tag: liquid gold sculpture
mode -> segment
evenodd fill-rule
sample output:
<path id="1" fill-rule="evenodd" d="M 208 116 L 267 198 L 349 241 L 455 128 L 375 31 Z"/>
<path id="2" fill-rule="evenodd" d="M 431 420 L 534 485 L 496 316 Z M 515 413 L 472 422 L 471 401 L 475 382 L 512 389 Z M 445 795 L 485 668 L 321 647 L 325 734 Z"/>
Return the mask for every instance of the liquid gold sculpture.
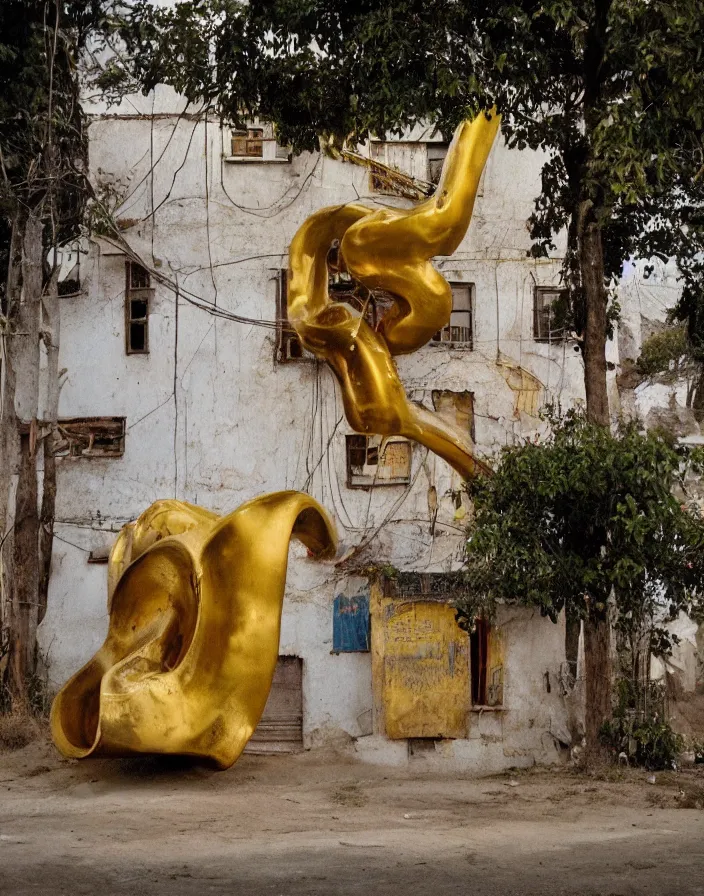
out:
<path id="1" fill-rule="evenodd" d="M 110 616 L 108 637 L 96 656 L 64 685 L 52 705 L 51 726 L 55 744 L 65 756 L 74 758 L 141 753 L 176 753 L 208 758 L 224 769 L 234 763 L 244 748 L 264 710 L 278 656 L 279 632 L 290 538 L 297 537 L 319 558 L 335 553 L 336 537 L 332 524 L 321 507 L 307 495 L 291 490 L 255 498 L 224 518 L 180 501 L 159 501 L 120 533 L 110 557 L 108 609 Z"/>
<path id="2" fill-rule="evenodd" d="M 409 210 L 387 208 L 373 209 L 358 203 L 326 208 L 311 215 L 296 233 L 289 252 L 288 316 L 304 347 L 329 364 L 341 388 L 346 417 L 352 429 L 361 434 L 401 435 L 425 445 L 467 478 L 486 466 L 473 456 L 472 443 L 431 412 L 409 401 L 392 357 L 418 350 L 449 322 L 452 305 L 451 287 L 429 261 L 436 255 L 452 255 L 465 235 L 470 221 L 480 178 L 499 126 L 499 116 L 493 112 L 489 121 L 484 114 L 459 126 L 449 149 L 435 196 Z M 339 242 L 339 266 L 370 290 L 383 289 L 395 295 L 394 304 L 374 331 L 355 308 L 330 298 L 328 260 L 331 247 Z"/>

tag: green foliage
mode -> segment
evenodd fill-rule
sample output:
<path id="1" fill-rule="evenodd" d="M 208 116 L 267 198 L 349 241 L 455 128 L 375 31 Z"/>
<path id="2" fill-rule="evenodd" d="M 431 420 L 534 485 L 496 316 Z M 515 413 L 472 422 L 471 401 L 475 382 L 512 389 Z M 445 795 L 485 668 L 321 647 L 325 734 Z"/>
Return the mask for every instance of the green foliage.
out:
<path id="1" fill-rule="evenodd" d="M 163 80 L 194 101 L 212 106 L 225 120 L 238 121 L 247 113 L 261 113 L 276 122 L 281 140 L 291 142 L 297 150 L 315 148 L 319 133 L 354 142 L 420 122 L 433 122 L 448 136 L 458 121 L 496 103 L 503 116 L 502 130 L 510 146 L 544 150 L 542 185 L 530 223 L 534 256 L 545 256 L 555 250 L 554 235 L 567 229 L 568 245 L 565 280 L 570 289 L 573 327 L 582 333 L 587 321 L 580 249 L 585 224 L 596 222 L 603 245 L 603 275 L 607 281 L 620 275 L 624 261 L 633 255 L 679 258 L 686 280 L 681 313 L 699 333 L 704 275 L 701 253 L 703 226 L 704 22 L 700 0 L 549 0 L 509 0 L 505 2 L 426 0 L 269 0 L 250 4 L 231 0 L 196 0 L 165 9 L 140 0 L 124 18 L 121 33 L 132 54 L 131 70 L 146 90 Z"/>
<path id="2" fill-rule="evenodd" d="M 689 462 L 686 454 L 673 448 L 653 434 L 643 435 L 634 424 L 624 425 L 615 435 L 571 412 L 561 419 L 551 416 L 552 431 L 544 441 L 504 449 L 494 475 L 478 479 L 469 487 L 476 511 L 469 532 L 465 573 L 473 595 L 458 602 L 459 621 L 467 626 L 479 612 L 493 613 L 497 601 L 536 607 L 554 622 L 564 608 L 581 618 L 604 619 L 610 595 L 614 595 L 617 632 L 629 636 L 642 620 L 652 620 L 651 650 L 667 650 L 665 622 L 676 617 L 680 610 L 691 611 L 701 608 L 704 579 L 704 524 L 695 510 L 682 505 L 672 493 L 674 484 L 681 481 Z"/>
<path id="3" fill-rule="evenodd" d="M 637 361 L 637 370 L 643 377 L 651 377 L 663 374 L 672 373 L 675 377 L 679 374 L 682 361 L 690 356 L 690 346 L 685 326 L 675 326 L 666 328 L 653 334 L 643 343 L 640 356 Z"/>
<path id="4" fill-rule="evenodd" d="M 77 234 L 83 219 L 87 195 L 85 176 L 87 157 L 86 121 L 79 101 L 80 85 L 78 62 L 90 39 L 93 52 L 100 49 L 101 39 L 110 29 L 107 19 L 113 0 L 40 0 L 4 0 L 0 5 L 0 266 L 7 273 L 9 262 L 10 233 L 14 224 L 19 227 L 30 212 L 46 224 L 44 235 L 45 250 L 72 238 Z M 0 282 L 0 312 L 6 312 L 4 277 Z"/>
<path id="5" fill-rule="evenodd" d="M 624 752 L 632 762 L 652 770 L 676 769 L 677 758 L 685 746 L 684 738 L 673 730 L 669 723 L 662 720 L 656 715 L 638 721 L 633 716 L 617 715 L 610 721 L 605 722 L 600 733 L 601 742 L 617 756 Z"/>

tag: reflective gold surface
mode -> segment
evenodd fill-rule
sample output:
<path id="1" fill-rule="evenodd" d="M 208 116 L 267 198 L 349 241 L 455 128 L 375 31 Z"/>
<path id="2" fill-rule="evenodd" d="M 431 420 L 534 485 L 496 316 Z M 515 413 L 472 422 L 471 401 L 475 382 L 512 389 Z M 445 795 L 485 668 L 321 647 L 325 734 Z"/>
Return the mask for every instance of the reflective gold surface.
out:
<path id="1" fill-rule="evenodd" d="M 330 366 L 340 384 L 346 416 L 351 428 L 360 434 L 401 435 L 421 443 L 444 459 L 466 478 L 487 467 L 474 457 L 471 441 L 429 411 L 408 400 L 392 356 L 416 351 L 450 321 L 452 298 L 449 284 L 431 264 L 433 256 L 453 254 L 469 226 L 480 178 L 499 126 L 499 117 L 480 115 L 472 122 L 464 122 L 457 129 L 446 158 L 440 183 L 433 197 L 411 209 L 371 208 L 357 203 L 322 209 L 308 218 L 295 235 L 289 252 L 288 318 L 305 347 Z M 394 303 L 375 331 L 352 306 L 330 299 L 328 257 L 334 243 L 339 242 L 339 266 L 370 290 L 381 289 L 394 294 Z"/>
<path id="2" fill-rule="evenodd" d="M 336 535 L 324 510 L 309 496 L 292 490 L 258 497 L 224 517 L 179 501 L 159 501 L 122 530 L 111 553 L 109 571 L 109 632 L 101 649 L 59 692 L 52 707 L 51 728 L 56 747 L 67 757 L 145 753 L 174 753 L 210 758 L 223 768 L 232 764 L 239 756 L 258 723 L 267 700 L 278 655 L 280 623 L 290 538 L 298 538 L 318 558 L 334 554 Z"/>

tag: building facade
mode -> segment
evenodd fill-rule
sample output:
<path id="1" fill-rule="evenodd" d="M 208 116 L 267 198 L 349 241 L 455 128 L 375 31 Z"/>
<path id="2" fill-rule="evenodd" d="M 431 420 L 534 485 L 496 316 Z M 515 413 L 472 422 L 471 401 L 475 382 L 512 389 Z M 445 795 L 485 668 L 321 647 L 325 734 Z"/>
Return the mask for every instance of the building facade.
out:
<path id="1" fill-rule="evenodd" d="M 331 372 L 303 352 L 285 323 L 285 272 L 289 242 L 306 217 L 321 207 L 354 201 L 406 206 L 435 180 L 447 145 L 430 129 L 360 148 L 358 158 L 333 159 L 315 152 L 292 158 L 264 122 L 236 132 L 192 113 L 168 90 L 133 98 L 116 109 L 94 107 L 90 133 L 90 171 L 98 196 L 95 235 L 63 260 L 60 425 L 57 520 L 48 611 L 39 633 L 51 683 L 56 688 L 95 652 L 106 633 L 106 554 L 119 529 L 159 498 L 176 497 L 225 514 L 257 494 L 291 488 L 307 491 L 329 510 L 342 545 L 336 563 L 314 564 L 297 545 L 291 551 L 277 676 L 265 717 L 251 745 L 263 751 L 344 743 L 374 761 L 403 763 L 419 757 L 481 772 L 554 760 L 569 741 L 568 722 L 575 696 L 564 663 L 564 629 L 527 610 L 506 608 L 494 624 L 466 636 L 455 626 L 447 575 L 460 566 L 469 505 L 457 474 L 418 444 L 362 437 L 349 430 Z M 481 457 L 541 432 L 540 408 L 550 401 L 568 407 L 583 400 L 583 366 L 576 341 L 553 326 L 552 304 L 559 299 L 560 258 L 531 260 L 526 222 L 539 189 L 540 155 L 510 151 L 498 140 L 488 161 L 468 233 L 455 255 L 435 261 L 454 289 L 452 324 L 420 351 L 397 360 L 408 395 L 470 434 Z M 359 303 L 352 286 L 338 277 L 331 285 L 345 300 Z M 367 296 L 361 309 L 370 319 L 383 312 L 382 302 Z M 115 214 L 119 233 L 106 224 L 105 209 Z"/>

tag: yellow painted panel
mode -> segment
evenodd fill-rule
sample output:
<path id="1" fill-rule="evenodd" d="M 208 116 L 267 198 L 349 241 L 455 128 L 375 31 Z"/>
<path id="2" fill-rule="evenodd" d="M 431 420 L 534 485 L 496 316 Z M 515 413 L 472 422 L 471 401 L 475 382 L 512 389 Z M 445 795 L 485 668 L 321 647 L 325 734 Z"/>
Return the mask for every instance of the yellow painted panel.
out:
<path id="1" fill-rule="evenodd" d="M 428 737 L 459 738 L 467 736 L 467 716 L 469 701 L 469 647 L 467 635 L 456 625 L 454 609 L 444 604 L 425 602 L 401 602 L 397 599 L 381 598 L 381 619 L 383 627 L 383 705 L 386 734 L 389 738 Z"/>

